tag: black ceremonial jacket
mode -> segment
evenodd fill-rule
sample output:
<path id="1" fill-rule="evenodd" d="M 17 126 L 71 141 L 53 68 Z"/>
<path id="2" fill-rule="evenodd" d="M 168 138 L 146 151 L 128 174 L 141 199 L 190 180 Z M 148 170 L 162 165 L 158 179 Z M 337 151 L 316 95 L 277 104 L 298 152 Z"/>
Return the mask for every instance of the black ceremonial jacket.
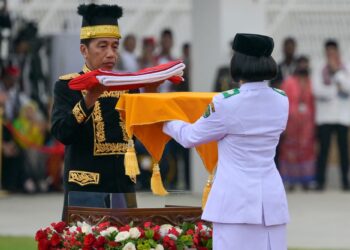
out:
<path id="1" fill-rule="evenodd" d="M 102 192 L 125 193 L 134 192 L 134 186 L 129 177 L 125 175 L 124 164 L 124 155 L 127 149 L 127 136 L 123 123 L 120 119 L 119 114 L 115 107 L 119 97 L 124 91 L 117 91 L 105 92 L 100 96 L 91 110 L 87 109 L 83 98 L 84 92 L 80 91 L 71 90 L 68 85 L 69 80 L 89 70 L 84 66 L 83 72 L 70 74 L 60 77 L 60 80 L 55 83 L 54 92 L 54 101 L 52 113 L 52 125 L 51 132 L 57 139 L 65 145 L 65 152 L 64 185 L 66 191 L 81 191 Z"/>

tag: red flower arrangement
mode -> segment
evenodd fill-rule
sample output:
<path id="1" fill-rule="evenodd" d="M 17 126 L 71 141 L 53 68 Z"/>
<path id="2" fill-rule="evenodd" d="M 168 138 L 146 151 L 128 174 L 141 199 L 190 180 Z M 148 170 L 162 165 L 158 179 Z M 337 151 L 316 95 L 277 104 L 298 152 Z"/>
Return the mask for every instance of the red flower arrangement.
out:
<path id="1" fill-rule="evenodd" d="M 34 239 L 38 242 L 38 250 L 132 250 L 179 250 L 192 249 L 207 250 L 212 249 L 212 228 L 201 222 L 195 224 L 191 223 L 184 223 L 179 226 L 175 226 L 168 224 L 156 225 L 151 222 L 145 222 L 142 226 L 134 227 L 132 224 L 119 227 L 113 226 L 109 222 L 105 222 L 92 226 L 84 222 L 79 222 L 75 225 L 68 226 L 62 221 L 57 223 L 52 223 L 51 226 L 38 230 Z"/>

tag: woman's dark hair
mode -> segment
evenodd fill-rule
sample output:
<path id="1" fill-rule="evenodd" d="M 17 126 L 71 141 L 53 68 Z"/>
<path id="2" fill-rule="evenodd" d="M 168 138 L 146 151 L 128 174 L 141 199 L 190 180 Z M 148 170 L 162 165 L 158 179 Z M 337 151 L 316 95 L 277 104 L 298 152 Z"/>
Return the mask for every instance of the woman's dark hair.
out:
<path id="1" fill-rule="evenodd" d="M 277 65 L 275 61 L 271 56 L 267 57 L 263 56 L 261 57 L 249 56 L 235 51 L 233 56 L 231 60 L 231 74 L 232 78 L 235 82 L 239 82 L 241 80 L 249 82 L 254 82 L 273 79 L 277 74 Z"/>

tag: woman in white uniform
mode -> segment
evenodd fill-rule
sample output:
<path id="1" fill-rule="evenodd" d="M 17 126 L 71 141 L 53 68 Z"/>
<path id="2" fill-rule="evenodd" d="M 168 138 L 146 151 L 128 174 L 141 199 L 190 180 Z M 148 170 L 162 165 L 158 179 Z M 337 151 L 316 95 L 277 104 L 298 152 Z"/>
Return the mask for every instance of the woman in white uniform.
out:
<path id="1" fill-rule="evenodd" d="M 203 212 L 202 219 L 213 222 L 213 249 L 218 250 L 286 250 L 286 225 L 289 220 L 288 207 L 284 187 L 274 162 L 275 149 L 280 137 L 286 126 L 288 115 L 288 100 L 283 91 L 271 88 L 266 81 L 274 78 L 277 72 L 277 66 L 271 55 L 274 45 L 272 38 L 253 34 L 236 34 L 233 45 L 234 54 L 231 61 L 231 74 L 234 80 L 241 84 L 240 88 L 227 91 L 216 95 L 203 116 L 193 124 L 180 121 L 171 121 L 164 124 L 163 131 L 172 137 L 183 146 L 188 148 L 211 141 L 218 141 L 218 160 L 217 169 L 212 188 L 205 208 Z"/>

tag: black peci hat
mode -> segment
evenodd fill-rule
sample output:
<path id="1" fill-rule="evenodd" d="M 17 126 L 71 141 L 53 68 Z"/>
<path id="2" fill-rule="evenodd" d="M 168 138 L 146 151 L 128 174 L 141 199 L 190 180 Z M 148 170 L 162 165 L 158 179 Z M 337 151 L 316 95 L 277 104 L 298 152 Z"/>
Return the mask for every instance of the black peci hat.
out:
<path id="1" fill-rule="evenodd" d="M 274 47 L 274 42 L 272 38 L 267 36 L 255 34 L 237 33 L 235 37 L 232 45 L 232 49 L 237 52 L 250 56 L 259 57 L 270 57 Z"/>
<path id="2" fill-rule="evenodd" d="M 78 7 L 78 14 L 83 17 L 82 22 L 82 26 L 80 34 L 80 39 L 86 39 L 108 37 L 117 38 L 119 39 L 121 37 L 118 24 L 118 19 L 122 16 L 123 12 L 122 8 L 117 5 L 101 5 L 91 4 L 87 5 L 83 4 Z"/>

